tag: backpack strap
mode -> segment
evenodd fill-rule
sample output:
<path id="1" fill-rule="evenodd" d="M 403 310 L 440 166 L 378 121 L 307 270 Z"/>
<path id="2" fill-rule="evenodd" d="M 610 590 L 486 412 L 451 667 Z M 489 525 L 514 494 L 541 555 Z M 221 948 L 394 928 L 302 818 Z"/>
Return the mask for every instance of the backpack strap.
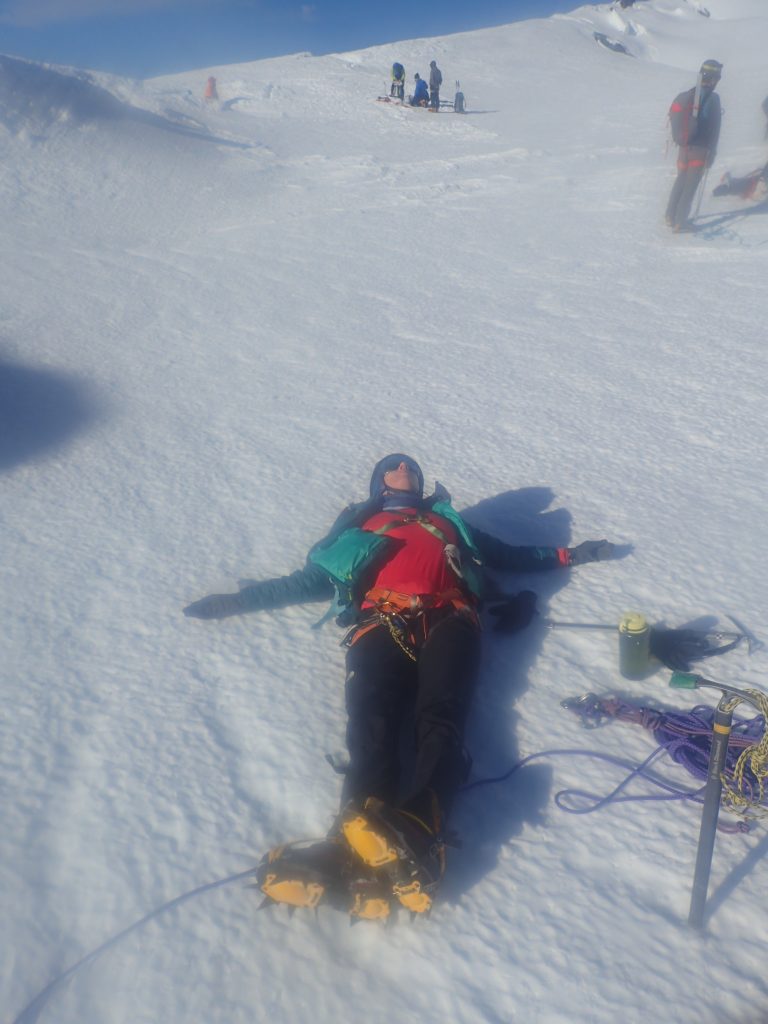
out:
<path id="1" fill-rule="evenodd" d="M 382 535 L 402 525 L 417 524 L 436 537 L 446 546 L 451 542 L 444 532 L 434 524 L 425 516 L 416 512 L 415 514 L 405 514 L 395 517 L 389 522 L 384 524 L 373 531 L 376 534 Z"/>

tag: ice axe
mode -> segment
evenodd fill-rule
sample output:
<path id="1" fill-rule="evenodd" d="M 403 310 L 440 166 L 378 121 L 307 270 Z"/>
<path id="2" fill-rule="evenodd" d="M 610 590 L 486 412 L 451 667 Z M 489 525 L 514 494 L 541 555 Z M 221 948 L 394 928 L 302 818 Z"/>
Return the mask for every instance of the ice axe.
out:
<path id="1" fill-rule="evenodd" d="M 649 653 L 671 669 L 685 671 L 690 668 L 690 662 L 727 653 L 746 639 L 749 655 L 764 647 L 764 643 L 741 622 L 732 616 L 727 616 L 738 630 L 679 628 L 668 628 L 661 626 L 651 626 L 649 633 Z M 543 619 L 543 624 L 550 629 L 583 629 L 615 632 L 621 630 L 621 624 L 566 622 Z"/>
<path id="2" fill-rule="evenodd" d="M 721 697 L 714 714 L 712 738 L 702 814 L 688 922 L 693 928 L 701 928 L 703 924 L 718 819 L 723 786 L 723 776 L 734 711 L 737 705 L 742 701 L 752 704 L 761 714 L 765 714 L 764 701 L 759 691 L 748 691 L 686 672 L 673 672 L 669 686 L 676 689 L 696 689 L 708 687 L 720 690 Z"/>

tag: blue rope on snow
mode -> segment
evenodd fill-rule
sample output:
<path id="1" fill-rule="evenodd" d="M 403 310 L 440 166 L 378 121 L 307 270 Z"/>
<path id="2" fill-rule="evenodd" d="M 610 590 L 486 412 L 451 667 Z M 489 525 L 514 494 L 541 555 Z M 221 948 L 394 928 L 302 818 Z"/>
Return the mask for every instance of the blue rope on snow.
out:
<path id="1" fill-rule="evenodd" d="M 202 885 L 167 902 L 149 913 L 105 942 L 57 977 L 42 990 L 14 1020 L 12 1024 L 35 1024 L 51 995 L 84 966 L 93 962 L 105 952 L 131 933 L 161 914 L 205 892 L 237 882 L 255 874 L 258 869 L 252 868 L 220 880 Z"/>

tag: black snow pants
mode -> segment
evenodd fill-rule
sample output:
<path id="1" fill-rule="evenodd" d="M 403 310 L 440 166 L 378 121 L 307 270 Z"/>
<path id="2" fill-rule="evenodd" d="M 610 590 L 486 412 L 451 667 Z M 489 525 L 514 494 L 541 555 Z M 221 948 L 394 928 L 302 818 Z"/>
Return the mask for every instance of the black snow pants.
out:
<path id="1" fill-rule="evenodd" d="M 480 630 L 469 615 L 446 610 L 430 630 L 426 639 L 416 650 L 416 661 L 411 660 L 382 623 L 360 637 L 347 652 L 346 706 L 348 715 L 347 742 L 350 758 L 341 804 L 374 796 L 393 806 L 419 802 L 430 789 L 436 794 L 444 819 L 470 768 L 463 745 L 464 730 L 472 698 L 480 653 Z M 414 728 L 412 744 L 403 744 L 403 725 L 412 720 Z"/>

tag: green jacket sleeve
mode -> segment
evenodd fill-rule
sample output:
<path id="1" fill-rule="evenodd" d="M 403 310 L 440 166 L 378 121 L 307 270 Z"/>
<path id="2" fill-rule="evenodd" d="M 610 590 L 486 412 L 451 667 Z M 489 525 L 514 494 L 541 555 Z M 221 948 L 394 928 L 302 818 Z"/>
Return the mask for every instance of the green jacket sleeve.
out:
<path id="1" fill-rule="evenodd" d="M 333 596 L 334 588 L 326 572 L 316 566 L 309 565 L 286 576 L 254 582 L 242 588 L 240 594 L 243 604 L 243 611 L 247 612 L 276 609 L 291 605 L 328 600 Z"/>

